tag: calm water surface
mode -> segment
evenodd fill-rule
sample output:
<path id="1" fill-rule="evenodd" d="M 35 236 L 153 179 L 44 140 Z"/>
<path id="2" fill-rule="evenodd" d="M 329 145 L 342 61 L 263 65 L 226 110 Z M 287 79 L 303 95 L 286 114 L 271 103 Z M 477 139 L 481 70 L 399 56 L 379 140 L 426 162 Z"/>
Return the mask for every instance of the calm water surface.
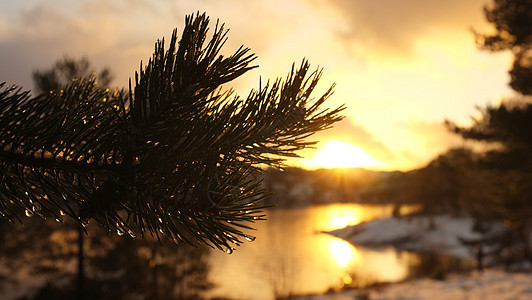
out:
<path id="1" fill-rule="evenodd" d="M 267 211 L 268 220 L 256 223 L 257 231 L 252 233 L 258 238 L 253 242 L 239 247 L 231 256 L 219 251 L 214 251 L 210 256 L 211 272 L 209 277 L 216 286 L 209 295 L 239 299 L 273 299 L 275 295 L 285 295 L 289 293 L 310 293 L 321 292 L 347 284 L 362 285 L 377 281 L 398 281 L 407 278 L 409 267 L 416 262 L 417 256 L 404 252 L 399 252 L 391 248 L 372 250 L 353 246 L 342 240 L 319 232 L 336 229 L 392 214 L 393 207 L 386 205 L 334 204 L 293 209 L 274 209 Z"/>

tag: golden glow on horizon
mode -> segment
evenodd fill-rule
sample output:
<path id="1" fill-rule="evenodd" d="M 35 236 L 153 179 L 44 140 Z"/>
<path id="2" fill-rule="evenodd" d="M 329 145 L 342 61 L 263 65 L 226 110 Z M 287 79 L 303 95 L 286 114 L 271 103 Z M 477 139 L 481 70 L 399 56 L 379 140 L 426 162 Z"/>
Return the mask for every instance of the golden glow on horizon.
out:
<path id="1" fill-rule="evenodd" d="M 344 268 L 348 266 L 350 262 L 356 260 L 358 257 L 358 253 L 356 252 L 356 248 L 347 242 L 339 239 L 336 239 L 331 241 L 329 245 L 329 249 L 331 256 L 338 265 L 342 268 Z"/>
<path id="2" fill-rule="evenodd" d="M 371 157 L 367 152 L 360 148 L 351 144 L 337 140 L 329 140 L 326 144 L 319 148 L 315 155 L 307 164 L 308 167 L 319 168 L 321 167 L 326 168 L 344 168 L 367 167 L 382 165 L 383 163 Z"/>

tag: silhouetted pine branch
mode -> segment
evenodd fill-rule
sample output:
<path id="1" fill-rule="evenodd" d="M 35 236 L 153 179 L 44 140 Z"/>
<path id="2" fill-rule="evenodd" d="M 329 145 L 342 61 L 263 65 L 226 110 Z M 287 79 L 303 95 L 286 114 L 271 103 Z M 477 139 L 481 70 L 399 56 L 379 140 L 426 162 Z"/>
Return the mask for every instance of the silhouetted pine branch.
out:
<path id="1" fill-rule="evenodd" d="M 33 97 L 19 88 L 0 85 L 0 213 L 14 222 L 22 214 L 53 215 L 59 222 L 65 214 L 75 219 L 84 227 L 91 218 L 123 235 L 127 231 L 133 238 L 136 232 L 167 236 L 177 242 L 184 241 L 194 245 L 203 243 L 231 252 L 234 245 L 253 238 L 242 231 L 264 217 L 260 201 L 269 193 L 260 187 L 261 166 L 282 166 L 283 157 L 296 156 L 295 152 L 312 145 L 305 139 L 315 132 L 325 129 L 342 118 L 339 114 L 344 108 L 321 109 L 333 88 L 315 100 L 310 96 L 321 75 L 319 70 L 309 74 L 309 64 L 304 60 L 298 69 L 293 67 L 288 77 L 259 87 L 242 100 L 230 90 L 223 91 L 220 86 L 255 68 L 249 64 L 256 58 L 243 46 L 228 58 L 218 55 L 228 33 L 217 23 L 211 38 L 207 41 L 209 18 L 204 15 L 188 16 L 180 42 L 175 30 L 166 51 L 164 39 L 157 42 L 153 56 L 130 83 L 129 92 L 104 90 L 95 85 L 95 78 L 79 79 L 64 87 L 62 91 Z"/>

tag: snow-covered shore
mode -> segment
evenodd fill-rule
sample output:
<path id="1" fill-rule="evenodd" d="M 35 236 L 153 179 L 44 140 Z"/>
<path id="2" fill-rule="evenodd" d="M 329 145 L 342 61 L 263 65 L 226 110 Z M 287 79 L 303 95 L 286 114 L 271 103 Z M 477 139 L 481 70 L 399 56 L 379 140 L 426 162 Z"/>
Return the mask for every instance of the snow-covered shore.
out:
<path id="1" fill-rule="evenodd" d="M 459 258 L 474 258 L 474 252 L 466 246 L 461 243 L 459 239 L 466 239 L 471 240 L 480 238 L 480 235 L 472 230 L 473 219 L 465 217 L 433 216 L 435 217 L 413 217 L 408 219 L 400 218 L 388 218 L 378 219 L 352 226 L 328 232 L 327 233 L 343 239 L 353 244 L 369 247 L 384 245 L 391 245 L 403 250 L 430 252 L 435 252 L 452 256 Z"/>
<path id="2" fill-rule="evenodd" d="M 393 284 L 360 290 L 355 289 L 321 295 L 304 296 L 296 299 L 320 300 L 324 299 L 331 300 L 363 299 L 380 300 L 445 300 L 449 299 L 458 300 L 470 300 L 474 299 L 483 300 L 499 300 L 512 299 L 519 300 L 532 299 L 532 273 L 515 273 L 494 269 L 489 269 L 480 273 L 474 270 L 469 274 L 451 274 L 446 276 L 445 280 L 423 279 L 415 279 Z M 472 240 L 480 238 L 479 234 L 472 230 L 473 220 L 465 217 L 454 218 L 447 216 L 437 216 L 433 217 L 413 217 L 409 219 L 395 218 L 389 218 L 379 219 L 333 231 L 327 233 L 343 239 L 356 245 L 370 246 L 391 245 L 404 250 L 419 251 L 430 251 L 462 258 L 474 259 L 475 252 L 463 244 L 459 239 L 467 239 Z"/>
<path id="3" fill-rule="evenodd" d="M 355 299 L 386 300 L 490 300 L 528 300 L 532 299 L 532 274 L 528 273 L 509 273 L 498 270 L 487 270 L 482 273 L 474 272 L 470 274 L 453 274 L 448 276 L 445 281 L 426 279 L 419 279 L 388 285 L 378 289 L 356 290 L 349 290 L 341 292 L 321 295 L 306 296 L 297 298 L 299 300 L 351 300 Z"/>

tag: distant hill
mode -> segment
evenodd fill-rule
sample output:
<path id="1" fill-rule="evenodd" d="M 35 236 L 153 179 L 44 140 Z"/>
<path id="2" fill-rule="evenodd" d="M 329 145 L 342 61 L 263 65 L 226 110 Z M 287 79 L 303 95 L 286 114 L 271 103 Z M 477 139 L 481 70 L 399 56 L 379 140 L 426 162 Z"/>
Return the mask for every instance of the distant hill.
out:
<path id="1" fill-rule="evenodd" d="M 396 202 L 397 199 L 391 198 L 385 199 L 386 191 L 395 187 L 399 188 L 398 183 L 405 177 L 407 173 L 399 172 L 388 172 L 367 170 L 362 168 L 342 169 L 327 169 L 309 170 L 293 167 L 289 167 L 282 171 L 277 169 L 269 169 L 264 176 L 264 185 L 275 194 L 266 200 L 268 204 L 275 204 L 281 207 L 296 207 L 308 205 L 336 203 L 346 203 L 350 202 L 361 203 L 385 203 Z"/>

